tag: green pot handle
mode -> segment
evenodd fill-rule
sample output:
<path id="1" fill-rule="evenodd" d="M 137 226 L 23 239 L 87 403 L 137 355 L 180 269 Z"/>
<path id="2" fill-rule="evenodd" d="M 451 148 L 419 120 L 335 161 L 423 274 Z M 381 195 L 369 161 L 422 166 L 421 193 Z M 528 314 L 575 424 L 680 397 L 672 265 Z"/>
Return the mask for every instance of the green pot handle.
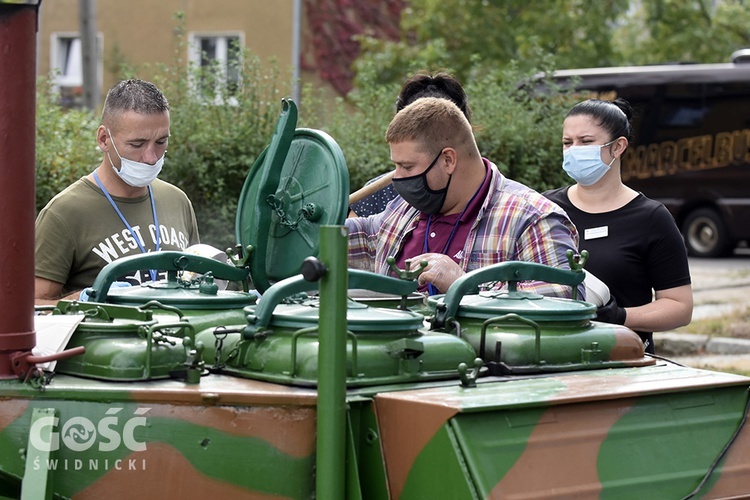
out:
<path id="1" fill-rule="evenodd" d="M 249 274 L 249 269 L 236 267 L 210 258 L 177 251 L 160 251 L 121 258 L 106 265 L 98 275 L 89 294 L 90 300 L 97 302 L 106 302 L 108 292 L 113 282 L 119 277 L 130 272 L 145 269 L 155 269 L 168 272 L 168 280 L 176 280 L 177 271 L 188 271 L 203 274 L 211 271 L 215 279 L 231 281 L 243 281 Z"/>
<path id="2" fill-rule="evenodd" d="M 449 318 L 455 317 L 462 298 L 467 294 L 476 293 L 481 284 L 489 282 L 507 282 L 509 293 L 516 293 L 518 281 L 543 281 L 549 283 L 566 285 L 574 288 L 584 281 L 585 275 L 582 270 L 570 270 L 553 267 L 533 262 L 517 261 L 508 261 L 484 267 L 467 273 L 455 281 L 448 289 L 441 304 L 436 309 L 434 326 L 439 327 L 444 326 Z"/>

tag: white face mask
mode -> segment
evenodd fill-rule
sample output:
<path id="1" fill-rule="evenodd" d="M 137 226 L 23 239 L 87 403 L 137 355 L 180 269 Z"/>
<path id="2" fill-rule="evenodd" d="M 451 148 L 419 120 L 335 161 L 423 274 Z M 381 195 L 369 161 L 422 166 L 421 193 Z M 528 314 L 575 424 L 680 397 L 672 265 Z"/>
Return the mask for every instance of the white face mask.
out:
<path id="1" fill-rule="evenodd" d="M 147 186 L 153 182 L 161 171 L 163 167 L 165 155 L 163 155 L 156 163 L 152 165 L 131 160 L 122 157 L 116 147 L 111 131 L 107 130 L 112 140 L 112 144 L 117 154 L 121 161 L 121 167 L 119 171 L 116 169 L 108 152 L 107 153 L 113 169 L 124 182 L 134 187 L 143 187 Z"/>

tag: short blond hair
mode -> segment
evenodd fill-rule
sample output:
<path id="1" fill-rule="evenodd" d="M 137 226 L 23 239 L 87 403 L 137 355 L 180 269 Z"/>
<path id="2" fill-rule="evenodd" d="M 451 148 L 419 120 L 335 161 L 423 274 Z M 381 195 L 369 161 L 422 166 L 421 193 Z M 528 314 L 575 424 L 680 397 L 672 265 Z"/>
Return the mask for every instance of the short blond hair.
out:
<path id="1" fill-rule="evenodd" d="M 472 154 L 477 150 L 471 126 L 464 114 L 454 103 L 447 99 L 431 97 L 425 97 L 418 99 L 404 108 L 396 114 L 390 123 L 386 133 L 386 140 L 389 144 L 410 141 L 418 142 L 426 153 L 436 154 L 446 146 Z"/>

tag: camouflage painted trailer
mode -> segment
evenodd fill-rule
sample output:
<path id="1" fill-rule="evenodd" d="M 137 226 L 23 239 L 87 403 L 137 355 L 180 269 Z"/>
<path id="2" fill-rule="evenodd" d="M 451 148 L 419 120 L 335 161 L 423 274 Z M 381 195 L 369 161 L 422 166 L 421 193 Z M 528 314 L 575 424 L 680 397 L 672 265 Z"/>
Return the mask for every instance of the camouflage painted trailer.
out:
<path id="1" fill-rule="evenodd" d="M 471 375 L 471 370 L 457 371 L 432 380 L 383 384 L 362 379 L 337 387 L 343 397 L 343 426 L 330 436 L 318 433 L 320 409 L 319 387 L 285 373 L 288 383 L 255 380 L 250 365 L 229 375 L 212 369 L 193 384 L 178 370 L 189 362 L 189 350 L 172 337 L 185 356 L 175 364 L 171 376 L 139 381 L 118 381 L 58 373 L 44 385 L 10 381 L 0 383 L 0 493 L 11 498 L 157 498 L 199 498 L 218 493 L 231 498 L 316 498 L 357 498 L 630 498 L 638 494 L 651 498 L 683 498 L 706 479 L 696 498 L 732 498 L 750 494 L 750 432 L 743 424 L 747 413 L 748 379 L 736 375 L 686 368 L 660 359 L 647 366 L 576 369 L 572 371 L 521 375 Z M 318 445 L 342 446 L 337 457 L 341 474 L 325 485 L 318 485 Z M 412 377 L 416 373 L 401 365 L 393 377 Z M 424 332 L 404 337 L 416 343 L 421 336 L 447 334 Z M 113 367 L 109 379 L 123 372 L 120 367 Z M 349 350 L 345 365 L 353 366 Z"/>
<path id="2" fill-rule="evenodd" d="M 518 303 L 518 316 L 542 327 L 533 330 L 503 309 L 502 298 L 493 292 L 482 310 L 497 308 L 497 316 L 484 320 L 493 338 L 524 338 L 501 363 L 502 371 L 478 356 L 471 326 L 462 313 L 475 315 L 480 294 L 449 293 L 441 298 L 457 331 L 441 329 L 436 313 L 429 329 L 418 314 L 407 309 L 370 307 L 347 299 L 348 282 L 360 287 L 398 289 L 406 297 L 416 284 L 349 270 L 339 264 L 346 253 L 346 234 L 339 226 L 322 227 L 321 258 L 309 279 L 320 279 L 320 286 L 297 275 L 270 286 L 259 303 L 244 308 L 244 324 L 210 326 L 196 333 L 190 322 L 159 318 L 148 301 L 142 306 L 60 301 L 54 315 L 83 317 L 68 345 L 86 352 L 58 361 L 55 371 L 26 381 L 0 382 L 0 494 L 13 498 L 112 498 L 153 497 L 200 498 L 215 492 L 233 498 L 626 498 L 639 494 L 654 498 L 728 498 L 750 494 L 750 432 L 746 427 L 749 379 L 731 374 L 692 369 L 645 355 L 637 335 L 622 327 L 592 322 L 590 303 L 505 294 Z M 454 286 L 486 280 L 486 273 L 507 279 L 508 268 L 523 276 L 525 266 L 510 262 L 470 273 Z M 571 360 L 567 349 L 545 349 L 561 340 L 579 346 L 579 359 Z M 338 350 L 339 362 L 327 364 L 324 352 Z M 340 405 L 323 405 L 324 392 L 339 398 Z M 553 327 L 523 308 L 529 302 Z M 591 336 L 600 340 L 592 356 Z M 319 464 L 330 461 L 325 478 Z M 575 284 L 576 270 L 566 273 Z M 565 331 L 565 320 L 576 325 Z M 300 288 L 310 293 L 300 299 Z"/>
<path id="3" fill-rule="evenodd" d="M 515 284 L 526 279 L 544 279 L 575 287 L 584 278 L 580 269 L 564 271 L 520 263 L 505 263 L 468 274 L 442 296 L 415 304 L 415 282 L 347 270 L 346 232 L 341 225 L 346 211 L 346 165 L 335 141 L 320 131 L 297 129 L 294 103 L 285 100 L 276 133 L 248 176 L 238 212 L 237 241 L 242 249 L 232 265 L 210 262 L 193 255 L 167 252 L 120 261 L 102 273 L 93 287 L 92 302 L 62 301 L 34 316 L 32 274 L 33 210 L 33 99 L 22 93 L 33 91 L 36 1 L 0 2 L 0 45 L 18 49 L 0 53 L 0 235 L 12 224 L 18 236 L 0 247 L 0 429 L 0 498 L 252 498 L 401 499 L 424 498 L 738 498 L 750 496 L 750 432 L 747 428 L 749 378 L 730 374 L 694 369 L 645 354 L 638 336 L 625 327 L 594 322 L 594 307 L 585 301 L 554 299 L 519 292 Z M 168 270 L 168 279 L 128 290 L 109 288 L 119 271 L 131 265 Z M 42 322 L 65 325 L 70 336 L 54 354 L 34 353 Z M 249 277 L 263 296 L 258 302 L 248 290 L 216 290 L 215 279 L 244 280 Z M 377 304 L 353 299 L 355 289 L 391 295 Z M 503 290 L 482 287 L 487 281 L 505 281 Z M 27 166 L 9 174 L 6 164 Z"/>

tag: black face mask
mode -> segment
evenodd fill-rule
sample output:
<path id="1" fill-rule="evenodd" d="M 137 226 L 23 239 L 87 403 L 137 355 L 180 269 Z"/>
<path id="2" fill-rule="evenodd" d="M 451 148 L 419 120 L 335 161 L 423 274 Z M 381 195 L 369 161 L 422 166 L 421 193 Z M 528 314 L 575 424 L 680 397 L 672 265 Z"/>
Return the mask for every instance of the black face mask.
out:
<path id="1" fill-rule="evenodd" d="M 444 188 L 436 190 L 432 190 L 429 186 L 426 178 L 427 174 L 435 164 L 444 151 L 442 149 L 426 170 L 419 174 L 414 176 L 399 178 L 393 178 L 392 183 L 398 194 L 412 206 L 424 213 L 431 214 L 435 214 L 439 213 L 443 206 L 451 180 L 451 175 L 447 184 Z"/>

